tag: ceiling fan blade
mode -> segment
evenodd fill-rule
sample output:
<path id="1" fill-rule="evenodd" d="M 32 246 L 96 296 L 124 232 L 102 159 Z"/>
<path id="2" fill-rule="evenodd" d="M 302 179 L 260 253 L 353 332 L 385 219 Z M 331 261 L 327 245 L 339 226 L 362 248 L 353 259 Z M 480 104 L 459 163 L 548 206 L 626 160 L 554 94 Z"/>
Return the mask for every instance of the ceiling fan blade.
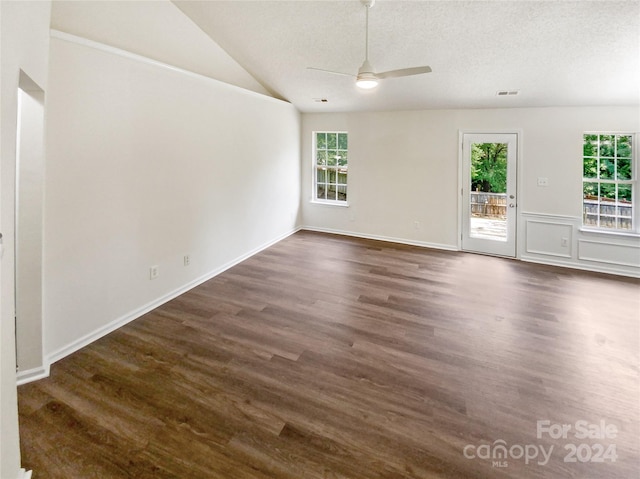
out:
<path id="1" fill-rule="evenodd" d="M 356 75 L 351 74 L 347 73 L 339 72 L 328 70 L 312 67 L 307 67 L 308 70 L 313 70 L 322 72 L 327 73 L 340 75 L 352 77 L 356 77 Z"/>
<path id="2" fill-rule="evenodd" d="M 422 67 L 417 67 L 401 69 L 390 71 L 378 73 L 376 75 L 377 79 L 395 78 L 427 73 L 431 72 L 433 70 L 428 66 L 420 66 Z"/>

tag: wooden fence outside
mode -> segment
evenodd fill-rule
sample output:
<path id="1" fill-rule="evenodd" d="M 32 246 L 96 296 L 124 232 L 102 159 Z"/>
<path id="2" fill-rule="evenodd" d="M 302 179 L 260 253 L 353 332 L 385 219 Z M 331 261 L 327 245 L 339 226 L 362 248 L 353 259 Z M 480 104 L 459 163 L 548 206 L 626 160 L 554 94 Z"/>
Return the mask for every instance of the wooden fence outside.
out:
<path id="1" fill-rule="evenodd" d="M 502 194 L 496 193 L 492 193 L 473 191 L 470 194 L 471 216 L 491 218 L 506 218 L 507 198 L 506 192 Z"/>
<path id="2" fill-rule="evenodd" d="M 600 218 L 600 227 L 623 229 L 632 229 L 632 217 L 633 211 L 631 202 L 622 200 L 617 202 L 611 199 L 601 198 L 599 203 L 597 197 L 585 197 L 583 200 L 583 224 L 587 226 L 598 226 L 598 215 Z"/>
<path id="3" fill-rule="evenodd" d="M 583 219 L 584 225 L 591 226 L 598 226 L 598 215 L 600 218 L 600 226 L 604 227 L 622 229 L 631 229 L 633 212 L 631 202 L 625 201 L 616 201 L 603 198 L 599 202 L 596 197 L 588 197 L 583 200 Z M 505 219 L 507 206 L 507 194 L 503 194 L 473 191 L 470 194 L 470 203 L 472 216 L 487 218 L 496 218 Z"/>

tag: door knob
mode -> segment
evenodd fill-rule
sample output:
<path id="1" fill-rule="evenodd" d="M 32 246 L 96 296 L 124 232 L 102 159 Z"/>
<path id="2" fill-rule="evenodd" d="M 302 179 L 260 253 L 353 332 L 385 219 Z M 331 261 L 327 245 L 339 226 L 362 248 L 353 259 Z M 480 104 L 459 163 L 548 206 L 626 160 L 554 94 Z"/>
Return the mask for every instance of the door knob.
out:
<path id="1" fill-rule="evenodd" d="M 510 208 L 514 208 L 515 206 L 515 204 L 514 203 L 510 203 L 509 206 Z"/>

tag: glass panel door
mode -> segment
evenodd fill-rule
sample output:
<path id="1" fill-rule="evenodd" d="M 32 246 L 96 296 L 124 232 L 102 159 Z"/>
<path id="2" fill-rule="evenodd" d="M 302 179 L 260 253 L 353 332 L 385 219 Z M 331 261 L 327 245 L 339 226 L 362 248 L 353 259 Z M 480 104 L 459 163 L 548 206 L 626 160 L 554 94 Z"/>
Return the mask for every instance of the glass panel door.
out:
<path id="1" fill-rule="evenodd" d="M 465 134 L 463 141 L 462 227 L 462 250 L 515 257 L 516 235 L 516 188 L 517 138 L 516 134 Z"/>

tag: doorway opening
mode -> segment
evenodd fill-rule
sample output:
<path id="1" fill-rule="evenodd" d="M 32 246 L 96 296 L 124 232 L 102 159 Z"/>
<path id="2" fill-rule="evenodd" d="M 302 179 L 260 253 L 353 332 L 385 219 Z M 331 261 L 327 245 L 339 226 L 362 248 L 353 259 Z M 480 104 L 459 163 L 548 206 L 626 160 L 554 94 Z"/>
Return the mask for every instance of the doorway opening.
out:
<path id="1" fill-rule="evenodd" d="M 20 71 L 18 93 L 18 105 L 15 184 L 15 307 L 16 329 L 16 358 L 19 384 L 46 373 L 43 354 L 42 287 L 43 225 L 44 155 L 44 91 L 24 72 Z"/>

